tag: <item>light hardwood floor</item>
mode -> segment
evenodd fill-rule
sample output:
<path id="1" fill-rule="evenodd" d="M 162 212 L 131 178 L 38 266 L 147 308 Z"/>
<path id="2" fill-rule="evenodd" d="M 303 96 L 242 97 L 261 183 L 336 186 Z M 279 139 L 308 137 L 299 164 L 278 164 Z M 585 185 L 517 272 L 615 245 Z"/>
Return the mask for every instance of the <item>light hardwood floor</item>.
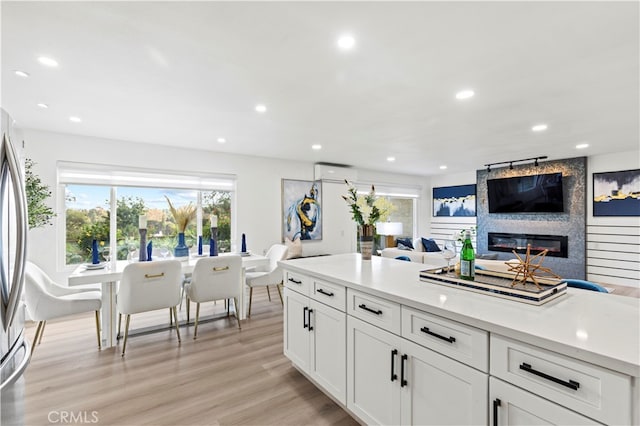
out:
<path id="1" fill-rule="evenodd" d="M 265 290 L 259 289 L 254 294 L 252 318 L 242 321 L 242 331 L 238 331 L 235 319 L 222 319 L 199 325 L 197 340 L 193 340 L 193 327 L 181 328 L 182 342 L 179 346 L 174 331 L 165 331 L 130 338 L 125 357 L 120 357 L 121 342 L 117 347 L 98 351 L 93 314 L 85 314 L 47 323 L 42 343 L 37 348 L 26 372 L 25 425 L 47 425 L 59 419 L 62 412 L 82 413 L 88 421 L 97 419 L 99 425 L 358 425 L 351 417 L 296 370 L 282 352 L 282 308 L 276 292 L 272 290 L 273 302 L 268 302 Z M 168 322 L 168 310 L 131 316 L 131 329 Z M 201 315 L 224 312 L 223 304 L 202 304 Z M 26 333 L 30 341 L 35 333 L 35 326 L 28 323 Z M 178 314 L 183 318 L 186 314 L 184 307 Z M 195 314 L 195 304 L 190 311 Z"/>

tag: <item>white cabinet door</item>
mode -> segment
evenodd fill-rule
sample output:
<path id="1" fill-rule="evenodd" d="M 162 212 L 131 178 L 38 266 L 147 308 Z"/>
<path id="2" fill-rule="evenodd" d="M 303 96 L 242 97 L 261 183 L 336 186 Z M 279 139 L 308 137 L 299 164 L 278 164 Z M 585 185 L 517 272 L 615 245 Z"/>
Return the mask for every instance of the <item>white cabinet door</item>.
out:
<path id="1" fill-rule="evenodd" d="M 489 408 L 490 424 L 495 426 L 502 425 L 596 425 L 601 424 L 572 411 L 498 379 L 490 377 L 490 393 Z"/>
<path id="2" fill-rule="evenodd" d="M 285 287 L 284 296 L 284 353 L 292 362 L 305 371 L 309 371 L 309 361 L 310 357 L 309 350 L 310 340 L 308 307 L 309 303 L 308 297 L 302 295 Z"/>
<path id="3" fill-rule="evenodd" d="M 368 424 L 397 425 L 401 423 L 400 414 L 400 358 L 401 338 L 348 315 L 347 325 L 347 407 L 363 421 Z"/>
<path id="4" fill-rule="evenodd" d="M 466 425 L 487 424 L 488 375 L 409 341 L 402 341 L 402 356 L 400 368 L 402 415 L 401 424 L 406 425 Z"/>
<path id="5" fill-rule="evenodd" d="M 309 306 L 311 310 L 311 324 L 312 328 L 310 354 L 310 375 L 332 395 L 342 403 L 346 405 L 346 314 L 316 301 L 311 300 Z"/>

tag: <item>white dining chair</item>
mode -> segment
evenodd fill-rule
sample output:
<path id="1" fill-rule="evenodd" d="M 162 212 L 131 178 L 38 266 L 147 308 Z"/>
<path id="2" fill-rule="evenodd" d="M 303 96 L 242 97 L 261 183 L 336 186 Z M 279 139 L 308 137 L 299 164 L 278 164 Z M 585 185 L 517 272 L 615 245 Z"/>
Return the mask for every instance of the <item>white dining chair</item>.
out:
<path id="1" fill-rule="evenodd" d="M 32 262 L 27 261 L 25 267 L 25 289 L 24 298 L 27 311 L 30 318 L 38 323 L 32 345 L 31 354 L 33 354 L 35 347 L 41 343 L 46 321 L 65 316 L 86 312 L 95 311 L 96 329 L 99 349 L 101 349 L 100 326 L 101 292 L 91 288 L 71 288 L 62 286 L 54 282 L 45 272 Z"/>
<path id="2" fill-rule="evenodd" d="M 240 256 L 236 255 L 231 255 L 227 256 L 220 256 L 201 258 L 196 263 L 189 283 L 185 284 L 185 292 L 187 300 L 187 307 L 191 301 L 196 302 L 196 313 L 194 331 L 194 338 L 196 340 L 201 303 L 219 300 L 227 300 L 227 306 L 231 306 L 229 300 L 233 300 L 235 309 L 235 315 L 239 329 L 241 329 L 240 321 L 238 315 L 238 302 L 241 298 L 242 290 L 242 261 Z M 226 313 L 229 314 L 229 308 Z"/>
<path id="3" fill-rule="evenodd" d="M 170 308 L 170 318 L 172 315 L 179 343 L 181 341 L 176 308 L 180 302 L 181 286 L 183 278 L 180 261 L 174 260 L 161 260 L 163 261 L 140 262 L 128 264 L 123 271 L 116 300 L 119 315 L 126 315 L 125 330 L 122 353 L 123 357 L 125 353 L 131 316 L 133 314 L 166 308 Z"/>
<path id="4" fill-rule="evenodd" d="M 269 301 L 271 301 L 269 286 L 276 286 L 282 305 L 283 301 L 280 286 L 283 280 L 282 273 L 277 262 L 286 258 L 287 254 L 287 247 L 282 244 L 274 244 L 268 249 L 266 256 L 269 260 L 269 264 L 261 268 L 257 268 L 253 270 L 246 272 L 246 285 L 250 288 L 249 299 L 249 307 L 247 317 L 251 316 L 252 297 L 254 287 L 266 287 Z"/>

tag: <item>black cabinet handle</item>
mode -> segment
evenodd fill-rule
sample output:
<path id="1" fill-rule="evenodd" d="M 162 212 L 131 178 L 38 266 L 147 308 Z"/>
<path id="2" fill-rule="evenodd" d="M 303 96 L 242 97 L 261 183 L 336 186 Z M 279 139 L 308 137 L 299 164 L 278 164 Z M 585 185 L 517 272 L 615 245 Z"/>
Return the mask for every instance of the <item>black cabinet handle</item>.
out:
<path id="1" fill-rule="evenodd" d="M 289 278 L 288 281 L 299 285 L 302 284 L 302 281 L 295 280 L 294 278 Z"/>
<path id="2" fill-rule="evenodd" d="M 317 292 L 327 296 L 332 297 L 334 296 L 334 293 L 332 292 L 327 292 L 320 288 L 316 290 L 318 291 Z"/>
<path id="3" fill-rule="evenodd" d="M 307 315 L 308 307 L 305 306 L 303 309 L 303 328 L 307 328 L 308 327 L 307 320 Z"/>
<path id="4" fill-rule="evenodd" d="M 536 370 L 532 368 L 530 364 L 522 363 L 519 368 L 530 373 L 546 379 L 572 389 L 577 390 L 580 386 L 579 382 L 573 380 L 565 381 L 552 376 L 542 372 Z"/>
<path id="5" fill-rule="evenodd" d="M 375 314 L 378 315 L 382 315 L 382 311 L 378 310 L 375 310 L 368 307 L 364 304 L 360 304 L 358 307 L 365 310 Z"/>
<path id="6" fill-rule="evenodd" d="M 493 401 L 493 426 L 498 426 L 498 409 L 501 405 L 501 400 L 497 398 Z"/>
<path id="7" fill-rule="evenodd" d="M 452 343 L 456 341 L 455 337 L 449 336 L 451 337 L 446 337 L 442 335 L 435 333 L 431 331 L 426 327 L 422 327 L 420 330 L 425 333 L 435 337 L 441 339 L 450 343 Z"/>
<path id="8" fill-rule="evenodd" d="M 405 362 L 407 361 L 408 357 L 408 355 L 407 354 L 403 354 L 401 358 L 401 387 L 407 386 L 408 384 L 407 380 L 405 378 Z"/>
<path id="9" fill-rule="evenodd" d="M 313 311 L 314 310 L 309 308 L 308 311 L 308 327 L 309 331 L 311 331 L 313 330 L 313 326 L 311 324 L 311 315 Z"/>
<path id="10" fill-rule="evenodd" d="M 397 380 L 397 374 L 395 374 L 395 359 L 398 353 L 398 351 L 397 349 L 393 349 L 391 352 L 391 380 L 392 382 L 396 380 Z"/>

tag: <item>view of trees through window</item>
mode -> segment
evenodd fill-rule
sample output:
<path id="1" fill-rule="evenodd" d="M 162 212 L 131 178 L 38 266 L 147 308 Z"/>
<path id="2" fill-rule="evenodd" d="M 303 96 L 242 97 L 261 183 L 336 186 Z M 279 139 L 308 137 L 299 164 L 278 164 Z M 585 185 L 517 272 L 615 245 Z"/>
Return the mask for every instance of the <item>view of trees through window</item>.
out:
<path id="1" fill-rule="evenodd" d="M 139 216 L 143 214 L 147 216 L 147 242 L 151 241 L 156 254 L 163 248 L 167 248 L 171 253 L 177 242 L 177 228 L 165 197 L 169 198 L 176 208 L 189 204 L 198 205 L 198 191 L 169 189 L 118 187 L 116 191 L 116 259 L 122 260 L 138 253 L 140 238 L 138 227 Z M 66 185 L 65 190 L 66 234 L 66 264 L 88 263 L 91 259 L 92 240 L 97 239 L 101 251 L 110 246 L 111 199 L 110 201 L 111 187 L 105 186 L 77 185 Z M 210 218 L 213 213 L 218 217 L 218 251 L 223 252 L 230 251 L 231 231 L 231 191 L 202 191 L 201 195 L 202 223 L 202 233 L 204 245 L 208 244 L 210 237 Z M 197 226 L 194 220 L 187 228 L 185 234 L 185 242 L 192 249 L 197 243 Z"/>

